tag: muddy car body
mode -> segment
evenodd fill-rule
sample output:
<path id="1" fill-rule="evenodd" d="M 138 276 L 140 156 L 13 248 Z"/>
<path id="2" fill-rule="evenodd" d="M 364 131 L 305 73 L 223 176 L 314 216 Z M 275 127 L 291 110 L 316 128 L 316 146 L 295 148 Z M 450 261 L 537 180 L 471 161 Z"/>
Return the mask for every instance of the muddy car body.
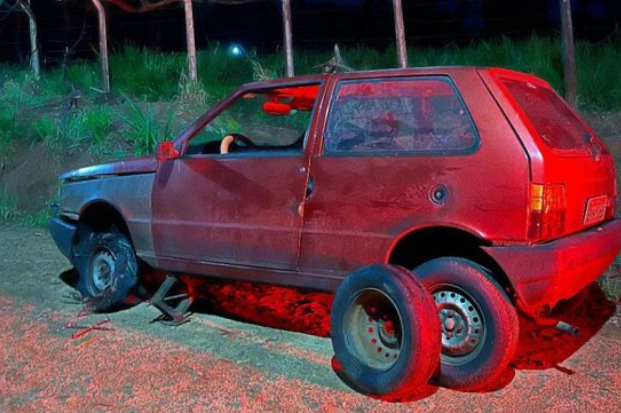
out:
<path id="1" fill-rule="evenodd" d="M 160 145 L 157 156 L 91 167 L 64 174 L 59 216 L 52 221 L 51 231 L 62 252 L 75 262 L 81 227 L 93 232 L 117 231 L 127 237 L 137 257 L 152 267 L 169 272 L 221 277 L 331 291 L 337 291 L 348 275 L 368 266 L 403 267 L 420 275 L 440 310 L 444 385 L 470 388 L 490 381 L 507 365 L 517 340 L 515 307 L 532 318 L 544 315 L 560 301 L 569 299 L 603 273 L 621 249 L 621 223 L 614 219 L 617 196 L 613 158 L 595 133 L 544 81 L 533 76 L 500 69 L 462 67 L 414 69 L 319 75 L 244 85 L 203 116 L 173 142 Z M 257 145 L 237 130 L 222 130 L 221 141 L 194 145 L 195 138 L 235 104 L 264 95 L 261 110 L 275 118 L 305 112 L 309 119 L 299 140 Z M 398 361 L 385 365 L 372 358 L 350 360 L 380 374 L 404 367 L 398 363 L 405 344 L 399 343 L 399 350 L 384 356 Z M 389 393 L 405 380 L 400 376 L 386 387 L 360 384 L 357 389 L 371 393 Z M 508 325 L 505 332 L 478 329 L 479 318 Z M 349 355 L 367 351 L 353 339 L 343 339 Z M 499 333 L 495 346 L 507 346 L 505 353 L 483 346 Z M 449 278 L 434 286 L 429 284 L 438 271 Z M 474 306 L 447 301 L 442 294 L 448 294 Z M 365 382 L 359 372 L 348 375 L 351 381 Z M 381 277 L 402 279 L 392 269 Z M 350 306 L 366 307 L 366 301 L 349 302 Z M 402 324 L 408 309 L 397 310 Z M 357 323 L 343 315 L 339 323 Z M 494 302 L 508 307 L 497 313 Z M 460 337 L 473 343 L 453 342 Z"/>

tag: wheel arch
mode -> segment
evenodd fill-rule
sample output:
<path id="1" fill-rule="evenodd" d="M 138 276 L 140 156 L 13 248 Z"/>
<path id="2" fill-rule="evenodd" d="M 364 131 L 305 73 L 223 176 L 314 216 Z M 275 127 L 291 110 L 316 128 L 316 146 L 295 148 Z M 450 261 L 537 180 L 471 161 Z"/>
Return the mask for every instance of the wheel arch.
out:
<path id="1" fill-rule="evenodd" d="M 412 229 L 403 233 L 394 240 L 387 253 L 384 261 L 388 264 L 399 265 L 411 270 L 423 263 L 437 258 L 448 257 L 456 257 L 468 259 L 480 265 L 489 270 L 494 279 L 508 292 L 510 296 L 514 298 L 514 288 L 505 271 L 494 258 L 485 251 L 483 247 L 490 246 L 491 243 L 472 231 L 451 226 L 428 226 L 426 227 Z"/>
<path id="2" fill-rule="evenodd" d="M 79 214 L 78 223 L 96 231 L 102 231 L 114 228 L 128 237 L 133 245 L 132 236 L 126 220 L 120 209 L 107 200 L 101 199 L 94 199 L 83 205 Z"/>

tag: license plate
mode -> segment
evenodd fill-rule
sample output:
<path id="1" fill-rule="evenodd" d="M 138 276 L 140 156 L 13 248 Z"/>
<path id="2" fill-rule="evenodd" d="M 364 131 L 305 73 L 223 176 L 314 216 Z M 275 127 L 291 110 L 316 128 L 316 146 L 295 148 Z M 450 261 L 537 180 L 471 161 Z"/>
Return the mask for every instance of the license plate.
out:
<path id="1" fill-rule="evenodd" d="M 595 197 L 588 200 L 587 205 L 586 211 L 584 219 L 584 225 L 589 225 L 603 220 L 605 216 L 606 212 L 608 197 L 604 195 L 604 196 Z"/>

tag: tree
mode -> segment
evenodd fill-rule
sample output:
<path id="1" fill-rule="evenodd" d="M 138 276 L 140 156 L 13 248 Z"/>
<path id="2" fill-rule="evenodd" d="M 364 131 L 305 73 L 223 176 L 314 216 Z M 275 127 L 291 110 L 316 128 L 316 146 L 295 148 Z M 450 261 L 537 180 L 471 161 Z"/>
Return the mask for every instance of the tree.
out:
<path id="1" fill-rule="evenodd" d="M 99 40 L 99 46 L 102 71 L 102 89 L 104 93 L 110 93 L 110 88 L 109 63 L 108 53 L 107 30 L 107 24 L 105 10 L 100 1 L 101 0 L 91 0 L 97 10 L 98 14 Z"/>
<path id="2" fill-rule="evenodd" d="M 134 13 L 142 13 L 150 11 L 175 3 L 183 2 L 186 27 L 186 40 L 188 52 L 188 71 L 190 80 L 194 82 L 197 81 L 197 69 L 196 48 L 192 0 L 159 0 L 155 1 L 141 0 L 139 5 L 127 0 L 106 0 L 110 3 L 118 7 L 127 12 Z"/>
<path id="3" fill-rule="evenodd" d="M 294 77 L 293 47 L 292 42 L 292 28 L 291 9 L 290 0 L 282 0 L 283 24 L 285 44 L 286 70 L 286 77 Z"/>
<path id="4" fill-rule="evenodd" d="M 577 81 L 576 68 L 575 50 L 572 15 L 571 4 L 570 0 L 560 0 L 562 27 L 563 60 L 564 64 L 565 94 L 567 101 L 574 107 L 578 107 Z"/>
<path id="5" fill-rule="evenodd" d="M 406 68 L 408 64 L 407 50 L 406 43 L 403 13 L 402 0 L 393 0 L 394 15 L 395 23 L 396 37 L 397 45 L 398 63 L 400 68 Z"/>
<path id="6" fill-rule="evenodd" d="M 186 26 L 186 38 L 188 54 L 188 61 L 189 77 L 192 82 L 197 82 L 197 67 L 196 50 L 195 35 L 192 0 L 183 0 Z"/>
<path id="7" fill-rule="evenodd" d="M 129 13 L 143 13 L 155 10 L 162 7 L 176 3 L 183 3 L 186 26 L 186 40 L 188 52 L 188 66 L 189 78 L 193 81 L 197 81 L 197 65 L 193 8 L 192 4 L 202 0 L 106 0 L 110 3 Z M 287 76 L 293 76 L 293 62 L 292 53 L 290 7 L 289 0 L 282 0 L 285 26 L 285 35 L 287 70 Z M 239 5 L 251 3 L 258 0 L 204 0 L 212 3 L 232 5 Z"/>
<path id="8" fill-rule="evenodd" d="M 10 6 L 9 13 L 17 9 L 19 9 L 25 13 L 29 20 L 30 46 L 31 51 L 30 56 L 30 64 L 34 75 L 37 80 L 40 76 L 40 64 L 38 42 L 37 24 L 35 16 L 30 6 L 30 0 L 14 0 Z M 5 2 L 5 0 L 0 0 L 0 8 Z"/>

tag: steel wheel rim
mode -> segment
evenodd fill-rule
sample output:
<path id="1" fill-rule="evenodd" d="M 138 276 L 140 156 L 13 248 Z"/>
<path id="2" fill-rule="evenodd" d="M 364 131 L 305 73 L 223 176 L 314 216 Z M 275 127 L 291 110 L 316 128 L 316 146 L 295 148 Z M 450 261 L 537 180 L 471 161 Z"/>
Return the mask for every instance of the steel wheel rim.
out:
<path id="1" fill-rule="evenodd" d="M 393 367 L 397 362 L 403 346 L 403 325 L 402 318 L 394 302 L 384 293 L 377 289 L 364 289 L 352 300 L 344 318 L 346 341 L 350 351 L 361 365 L 367 368 L 381 372 L 386 371 Z"/>
<path id="2" fill-rule="evenodd" d="M 91 262 L 92 286 L 95 292 L 99 293 L 104 291 L 112 285 L 114 272 L 116 267 L 116 257 L 108 248 L 99 248 L 93 255 Z"/>
<path id="3" fill-rule="evenodd" d="M 470 295 L 460 288 L 452 285 L 444 285 L 437 288 L 432 294 L 437 307 L 441 322 L 442 336 L 442 347 L 441 360 L 443 364 L 458 366 L 466 364 L 473 360 L 481 353 L 487 332 L 487 328 L 483 314 L 477 301 Z"/>

